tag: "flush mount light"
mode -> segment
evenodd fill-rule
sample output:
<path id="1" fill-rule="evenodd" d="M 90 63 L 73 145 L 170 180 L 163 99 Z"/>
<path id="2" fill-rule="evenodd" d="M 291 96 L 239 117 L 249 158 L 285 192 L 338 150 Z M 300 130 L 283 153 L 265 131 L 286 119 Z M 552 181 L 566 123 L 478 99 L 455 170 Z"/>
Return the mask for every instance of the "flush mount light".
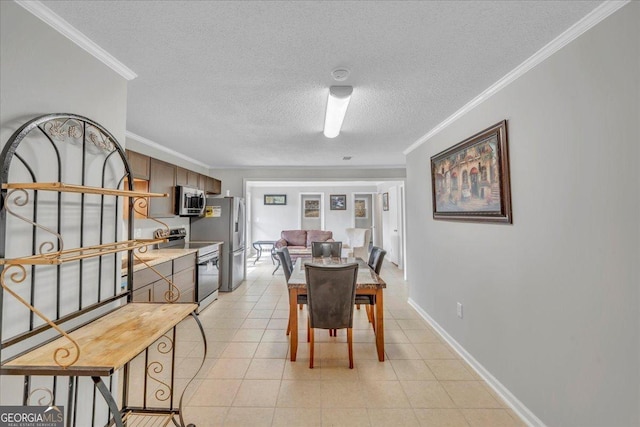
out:
<path id="1" fill-rule="evenodd" d="M 334 138 L 339 135 L 340 131 L 353 90 L 353 86 L 331 86 L 330 89 L 327 104 L 324 129 L 324 135 L 328 138 Z"/>

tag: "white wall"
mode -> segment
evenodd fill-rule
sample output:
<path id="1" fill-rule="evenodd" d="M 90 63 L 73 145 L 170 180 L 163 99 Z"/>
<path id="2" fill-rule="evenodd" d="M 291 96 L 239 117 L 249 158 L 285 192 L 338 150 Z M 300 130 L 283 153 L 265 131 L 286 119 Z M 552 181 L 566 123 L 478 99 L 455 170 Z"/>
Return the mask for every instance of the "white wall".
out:
<path id="1" fill-rule="evenodd" d="M 276 187 L 267 187 L 257 186 L 247 188 L 251 198 L 251 215 L 249 219 L 252 225 L 251 240 L 279 240 L 281 230 L 299 229 L 301 210 L 300 193 L 324 193 L 324 200 L 323 213 L 325 221 L 325 230 L 333 231 L 334 241 L 346 241 L 346 228 L 354 226 L 352 197 L 353 193 L 375 192 L 377 187 L 373 184 L 369 185 L 351 186 L 296 186 L 291 183 L 286 186 Z M 331 194 L 347 194 L 347 205 L 345 210 L 330 210 L 329 202 Z M 263 198 L 264 194 L 287 194 L 287 206 L 264 205 Z"/>
<path id="2" fill-rule="evenodd" d="M 244 196 L 244 189 L 245 181 L 365 181 L 387 181 L 404 180 L 406 173 L 405 168 L 350 168 L 345 167 L 341 168 L 251 168 L 229 169 L 210 169 L 210 175 L 222 180 L 222 195 L 229 191 L 232 196 Z"/>
<path id="3" fill-rule="evenodd" d="M 407 156 L 408 247 L 410 298 L 539 419 L 549 426 L 639 426 L 639 320 L 640 200 L 638 167 L 640 138 L 640 31 L 640 2 L 631 2 L 420 146 Z M 507 119 L 510 157 L 514 225 L 460 223 L 432 220 L 429 157 L 503 119 Z M 464 303 L 464 319 L 456 318 L 457 301 Z"/>
<path id="4" fill-rule="evenodd" d="M 32 118 L 49 113 L 73 113 L 88 117 L 106 127 L 122 145 L 125 141 L 127 84 L 125 79 L 38 19 L 13 2 L 1 1 L 0 9 L 0 146 L 4 147 L 11 134 L 21 125 Z M 0 379 L 0 405 L 22 404 L 22 377 L 2 375 Z M 76 235 L 65 233 L 65 249 L 78 246 L 77 217 L 70 215 L 63 217 L 63 228 L 74 228 Z M 91 425 L 91 404 L 86 399 L 79 398 L 77 425 Z M 46 271 L 38 277 L 38 294 L 37 298 L 42 302 L 56 291 L 42 278 L 50 272 Z M 62 297 L 62 313 L 70 312 L 77 303 L 77 293 L 65 288 Z M 74 281 L 78 280 L 78 267 L 76 263 L 68 263 L 61 267 L 62 284 L 66 283 L 65 278 Z M 40 155 L 35 172 L 41 177 L 53 171 L 54 166 L 50 157 L 43 159 Z M 92 260 L 84 263 L 83 277 L 85 282 L 94 281 L 99 273 Z M 79 387 L 79 396 L 91 396 L 94 388 L 90 379 L 83 378 Z M 111 264 L 111 277 L 102 275 L 105 288 L 110 285 L 119 285 L 120 278 Z M 7 313 L 18 303 L 5 293 L 5 331 L 12 326 L 7 320 Z M 58 404 L 66 404 L 66 380 L 62 379 L 58 384 Z M 94 241 L 99 229 L 86 226 L 84 232 L 85 242 Z M 40 386 L 51 387 L 51 379 L 46 377 L 33 377 L 33 388 Z M 64 212 L 74 212 L 76 197 L 66 194 Z M 101 420 L 106 420 L 106 405 L 98 398 L 97 417 Z M 106 235 L 116 232 L 113 220 L 106 222 L 103 229 Z M 77 146 L 62 151 L 70 156 L 78 154 Z M 63 171 L 63 176 L 70 178 L 77 171 L 70 168 Z M 86 217 L 98 217 L 89 213 L 94 208 L 89 202 Z M 42 214 L 37 220 L 44 222 L 51 219 Z M 105 257 L 104 263 L 116 262 L 109 257 Z"/>

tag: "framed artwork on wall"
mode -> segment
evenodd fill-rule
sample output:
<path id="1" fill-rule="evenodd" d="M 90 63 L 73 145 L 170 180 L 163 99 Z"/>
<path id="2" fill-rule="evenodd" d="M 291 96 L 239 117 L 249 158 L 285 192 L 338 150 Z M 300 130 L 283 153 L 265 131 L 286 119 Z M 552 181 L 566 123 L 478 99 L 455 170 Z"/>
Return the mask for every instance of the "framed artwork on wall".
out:
<path id="1" fill-rule="evenodd" d="M 389 196 L 388 192 L 386 192 L 382 194 L 382 197 L 383 211 L 388 211 L 389 209 Z"/>
<path id="2" fill-rule="evenodd" d="M 307 218 L 319 218 L 320 216 L 320 201 L 318 200 L 304 200 L 304 217 Z"/>
<path id="3" fill-rule="evenodd" d="M 368 211 L 367 200 L 365 199 L 355 199 L 354 204 L 354 214 L 355 218 L 361 219 L 365 219 L 368 218 Z"/>
<path id="4" fill-rule="evenodd" d="M 286 205 L 286 195 L 266 195 L 265 193 L 264 198 L 264 205 Z"/>
<path id="5" fill-rule="evenodd" d="M 440 220 L 507 223 L 512 224 L 512 219 L 506 119 L 431 157 L 431 168 L 433 211 L 433 219 Z"/>
<path id="6" fill-rule="evenodd" d="M 346 195 L 330 195 L 330 210 L 346 210 Z"/>

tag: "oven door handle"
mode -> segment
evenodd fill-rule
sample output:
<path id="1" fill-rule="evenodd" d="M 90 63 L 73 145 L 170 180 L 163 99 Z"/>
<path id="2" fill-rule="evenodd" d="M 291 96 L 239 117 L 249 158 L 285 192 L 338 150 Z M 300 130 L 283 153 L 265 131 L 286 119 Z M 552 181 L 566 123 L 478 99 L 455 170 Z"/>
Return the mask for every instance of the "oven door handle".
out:
<path id="1" fill-rule="evenodd" d="M 200 265 L 204 265 L 212 261 L 217 265 L 217 261 L 219 257 L 219 256 L 216 252 L 215 254 L 207 255 L 205 257 L 197 259 L 197 264 Z"/>

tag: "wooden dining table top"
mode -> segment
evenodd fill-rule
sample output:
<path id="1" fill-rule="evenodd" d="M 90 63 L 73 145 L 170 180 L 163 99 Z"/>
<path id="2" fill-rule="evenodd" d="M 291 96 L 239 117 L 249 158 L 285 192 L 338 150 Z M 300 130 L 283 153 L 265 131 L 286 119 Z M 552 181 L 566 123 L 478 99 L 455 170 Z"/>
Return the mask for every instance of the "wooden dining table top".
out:
<path id="1" fill-rule="evenodd" d="M 346 257 L 301 257 L 296 260 L 293 271 L 288 282 L 288 289 L 297 288 L 306 289 L 307 284 L 304 265 L 308 264 L 319 265 L 342 265 L 357 262 L 359 267 L 356 282 L 356 289 L 375 289 L 386 288 L 386 284 L 383 279 L 379 276 L 368 266 L 367 262 L 360 258 Z"/>

